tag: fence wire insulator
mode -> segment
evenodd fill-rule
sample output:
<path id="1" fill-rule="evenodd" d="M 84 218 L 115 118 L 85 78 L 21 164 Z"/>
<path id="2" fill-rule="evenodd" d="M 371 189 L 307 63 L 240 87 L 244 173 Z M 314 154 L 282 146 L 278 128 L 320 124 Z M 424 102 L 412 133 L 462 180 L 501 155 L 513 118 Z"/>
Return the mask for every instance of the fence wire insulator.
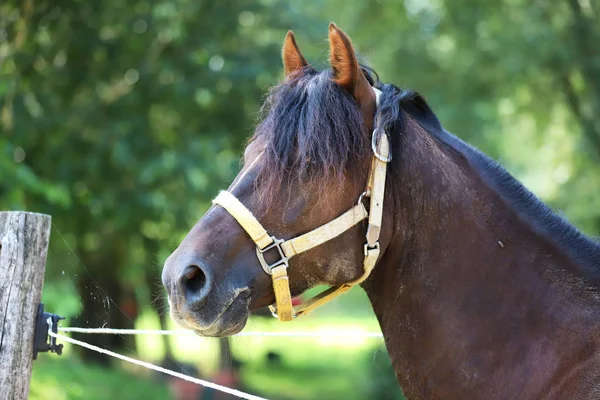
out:
<path id="1" fill-rule="evenodd" d="M 52 313 L 44 312 L 44 306 L 42 302 L 38 306 L 34 336 L 33 355 L 33 359 L 36 360 L 38 353 L 47 352 L 55 353 L 61 356 L 63 348 L 63 344 L 57 344 L 57 339 L 54 337 L 49 337 L 48 332 L 51 325 L 53 333 L 57 333 L 58 322 L 64 318 Z"/>

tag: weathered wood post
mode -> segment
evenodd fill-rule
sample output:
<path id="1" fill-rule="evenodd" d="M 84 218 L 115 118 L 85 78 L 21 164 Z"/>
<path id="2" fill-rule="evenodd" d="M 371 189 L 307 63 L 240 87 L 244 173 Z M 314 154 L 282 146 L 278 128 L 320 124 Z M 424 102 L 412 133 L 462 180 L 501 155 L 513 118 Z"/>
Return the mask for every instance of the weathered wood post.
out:
<path id="1" fill-rule="evenodd" d="M 0 212 L 0 395 L 1 399 L 20 400 L 28 398 L 32 366 L 33 345 L 36 315 L 41 296 L 50 234 L 51 216 L 26 212 Z"/>

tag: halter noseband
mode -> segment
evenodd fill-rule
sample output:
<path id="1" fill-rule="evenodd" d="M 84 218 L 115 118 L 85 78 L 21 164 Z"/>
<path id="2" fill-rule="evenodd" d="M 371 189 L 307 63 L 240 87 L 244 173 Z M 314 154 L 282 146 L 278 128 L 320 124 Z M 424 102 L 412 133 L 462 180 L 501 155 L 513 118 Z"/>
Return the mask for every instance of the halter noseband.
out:
<path id="1" fill-rule="evenodd" d="M 276 306 L 271 305 L 270 310 L 280 321 L 289 321 L 306 314 L 367 279 L 374 267 L 380 254 L 379 238 L 381 226 L 387 164 L 391 159 L 388 135 L 377 125 L 373 131 L 372 144 L 373 156 L 366 190 L 360 195 L 357 205 L 335 219 L 307 233 L 288 240 L 279 239 L 270 235 L 248 209 L 230 192 L 221 191 L 212 203 L 221 206 L 233 216 L 256 244 L 256 255 L 264 271 L 272 277 Z M 363 274 L 356 280 L 332 287 L 320 293 L 299 306 L 293 307 L 287 272 L 289 258 L 320 245 L 338 236 L 366 218 L 369 218 L 364 249 Z M 273 249 L 277 250 L 280 259 L 270 264 L 264 259 L 264 253 Z M 364 206 L 363 197 L 370 197 L 369 212 Z M 381 92 L 374 87 L 378 106 Z"/>

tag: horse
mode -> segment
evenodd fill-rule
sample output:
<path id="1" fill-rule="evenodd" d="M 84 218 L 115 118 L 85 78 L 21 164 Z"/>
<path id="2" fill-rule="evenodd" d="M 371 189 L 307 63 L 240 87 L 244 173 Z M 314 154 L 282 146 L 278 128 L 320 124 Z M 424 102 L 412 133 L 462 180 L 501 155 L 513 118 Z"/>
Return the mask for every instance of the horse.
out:
<path id="1" fill-rule="evenodd" d="M 445 129 L 421 94 L 381 82 L 374 70 L 359 63 L 350 38 L 334 24 L 329 25 L 329 69 L 318 71 L 304 58 L 291 31 L 286 34 L 282 51 L 285 79 L 269 91 L 255 131 L 245 148 L 241 170 L 229 187 L 215 198 L 214 203 L 165 262 L 162 277 L 168 296 L 172 320 L 202 336 L 231 336 L 244 328 L 250 312 L 267 306 L 283 321 L 293 320 L 357 284 L 365 290 L 380 325 L 396 376 L 408 399 L 577 399 L 600 398 L 600 310 L 599 285 L 600 245 L 553 211 L 495 161 Z M 332 287 L 303 307 L 290 304 L 290 299 L 322 283 Z"/>

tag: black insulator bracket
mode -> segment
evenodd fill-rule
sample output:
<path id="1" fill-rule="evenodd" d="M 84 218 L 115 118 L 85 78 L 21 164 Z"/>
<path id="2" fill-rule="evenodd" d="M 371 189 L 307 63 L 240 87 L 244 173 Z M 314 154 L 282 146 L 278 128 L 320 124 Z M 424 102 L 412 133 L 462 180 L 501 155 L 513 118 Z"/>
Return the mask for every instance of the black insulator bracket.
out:
<path id="1" fill-rule="evenodd" d="M 58 331 L 58 321 L 65 319 L 55 314 L 44 312 L 44 306 L 42 302 L 38 306 L 35 328 L 33 350 L 33 359 L 36 360 L 38 353 L 47 352 L 55 353 L 61 356 L 64 345 L 56 343 L 56 338 L 49 336 L 48 332 L 50 328 L 48 320 L 52 321 L 52 332 L 57 333 Z"/>

